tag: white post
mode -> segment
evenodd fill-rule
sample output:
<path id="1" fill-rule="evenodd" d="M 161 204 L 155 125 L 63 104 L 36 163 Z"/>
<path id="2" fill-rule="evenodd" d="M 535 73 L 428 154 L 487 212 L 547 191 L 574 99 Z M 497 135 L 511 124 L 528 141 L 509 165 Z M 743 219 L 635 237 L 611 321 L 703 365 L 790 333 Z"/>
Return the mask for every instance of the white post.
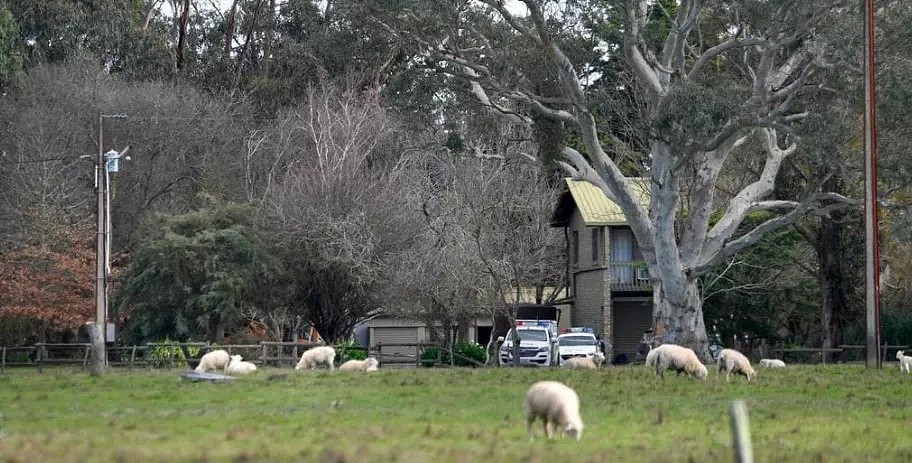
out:
<path id="1" fill-rule="evenodd" d="M 753 457 L 748 418 L 746 406 L 742 400 L 736 400 L 731 402 L 730 409 L 731 426 L 733 435 L 733 446 L 735 453 L 735 459 L 736 463 L 753 463 Z"/>

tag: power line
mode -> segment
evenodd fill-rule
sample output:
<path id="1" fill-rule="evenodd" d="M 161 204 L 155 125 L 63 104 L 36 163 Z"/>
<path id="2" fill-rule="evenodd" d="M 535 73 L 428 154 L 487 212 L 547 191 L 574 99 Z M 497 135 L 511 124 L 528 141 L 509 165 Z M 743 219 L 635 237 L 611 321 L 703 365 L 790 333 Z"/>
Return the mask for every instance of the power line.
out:
<path id="1" fill-rule="evenodd" d="M 79 157 L 58 157 L 56 158 L 46 158 L 26 160 L 14 161 L 12 162 L 0 161 L 0 165 L 9 165 L 11 166 L 16 165 L 37 163 L 58 161 L 67 160 L 79 160 Z"/>

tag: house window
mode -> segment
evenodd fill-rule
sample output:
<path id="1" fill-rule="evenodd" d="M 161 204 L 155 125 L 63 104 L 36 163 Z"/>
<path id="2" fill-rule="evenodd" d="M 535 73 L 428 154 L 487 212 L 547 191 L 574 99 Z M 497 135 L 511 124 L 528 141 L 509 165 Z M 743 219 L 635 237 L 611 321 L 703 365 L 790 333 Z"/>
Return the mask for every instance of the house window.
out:
<path id="1" fill-rule="evenodd" d="M 579 231 L 572 231 L 571 238 L 570 246 L 571 262 L 573 265 L 578 264 L 579 252 Z"/>
<path id="2" fill-rule="evenodd" d="M 600 253 L 599 250 L 603 241 L 602 235 L 603 233 L 603 228 L 601 227 L 591 229 L 592 251 L 592 258 L 593 262 L 598 262 Z"/>
<path id="3" fill-rule="evenodd" d="M 623 227 L 615 227 L 611 229 L 610 240 L 610 259 L 612 263 L 612 277 L 614 282 L 619 283 L 634 283 L 634 267 L 632 263 L 634 255 L 634 241 L 632 232 L 629 228 Z"/>

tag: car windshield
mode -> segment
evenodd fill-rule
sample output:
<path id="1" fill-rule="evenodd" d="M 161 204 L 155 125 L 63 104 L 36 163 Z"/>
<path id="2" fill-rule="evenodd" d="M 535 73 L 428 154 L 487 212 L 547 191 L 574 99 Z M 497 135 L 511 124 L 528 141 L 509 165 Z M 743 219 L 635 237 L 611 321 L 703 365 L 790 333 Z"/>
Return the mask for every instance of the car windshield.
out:
<path id="1" fill-rule="evenodd" d="M 517 330 L 520 340 L 533 341 L 547 341 L 547 333 L 545 330 L 529 329 L 520 329 L 522 330 Z"/>
<path id="2" fill-rule="evenodd" d="M 559 338 L 559 346 L 592 346 L 596 345 L 596 341 L 593 337 L 589 336 L 563 336 Z"/>

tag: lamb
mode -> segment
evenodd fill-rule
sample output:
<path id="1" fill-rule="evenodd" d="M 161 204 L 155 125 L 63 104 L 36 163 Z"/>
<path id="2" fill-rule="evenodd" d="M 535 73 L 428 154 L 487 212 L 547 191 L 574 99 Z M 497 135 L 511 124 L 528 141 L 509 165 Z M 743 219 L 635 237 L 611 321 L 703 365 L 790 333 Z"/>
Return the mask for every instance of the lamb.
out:
<path id="1" fill-rule="evenodd" d="M 529 388 L 525 396 L 524 405 L 527 433 L 531 442 L 535 438 L 532 429 L 532 425 L 536 419 L 541 418 L 544 424 L 544 430 L 546 438 L 552 438 L 556 429 L 569 435 L 579 441 L 582 435 L 584 426 L 579 413 L 579 399 L 577 394 L 574 390 L 562 383 L 554 381 L 542 381 L 534 384 Z"/>
<path id="2" fill-rule="evenodd" d="M 321 346 L 310 349 L 304 352 L 294 370 L 314 369 L 318 365 L 326 365 L 330 371 L 334 370 L 334 360 L 336 354 L 334 348 L 327 346 Z"/>
<path id="3" fill-rule="evenodd" d="M 365 371 L 365 372 L 378 370 L 378 362 L 376 358 L 370 357 L 364 360 L 350 360 L 342 364 L 339 368 L 340 371 Z"/>
<path id="4" fill-rule="evenodd" d="M 787 365 L 782 360 L 776 359 L 761 359 L 759 363 L 759 367 L 774 368 L 783 368 Z"/>
<path id="5" fill-rule="evenodd" d="M 213 370 L 225 370 L 230 361 L 229 354 L 224 350 L 218 349 L 209 352 L 202 356 L 198 365 L 194 370 L 198 372 L 205 372 Z"/>
<path id="6" fill-rule="evenodd" d="M 730 381 L 730 376 L 732 372 L 746 376 L 748 382 L 756 378 L 756 372 L 752 367 L 749 360 L 742 354 L 736 350 L 732 349 L 724 349 L 720 351 L 718 358 L 718 366 L 717 371 L 721 373 L 724 367 L 726 374 L 726 381 Z"/>
<path id="7" fill-rule="evenodd" d="M 707 368 L 700 361 L 692 349 L 672 344 L 665 344 L 658 351 L 655 358 L 655 362 L 656 374 L 664 379 L 664 373 L 667 369 L 671 368 L 676 370 L 678 374 L 684 372 L 694 379 L 705 379 L 707 375 Z"/>
<path id="8" fill-rule="evenodd" d="M 226 374 L 233 375 L 247 375 L 256 371 L 257 367 L 253 363 L 244 361 L 240 355 L 231 355 L 231 360 L 225 370 Z"/>
<path id="9" fill-rule="evenodd" d="M 897 351 L 897 359 L 898 359 L 901 372 L 906 373 L 910 373 L 910 369 L 912 369 L 912 356 L 908 356 L 904 355 L 904 350 Z"/>
<path id="10" fill-rule="evenodd" d="M 571 358 L 565 361 L 562 366 L 566 368 L 576 369 L 580 368 L 587 369 L 598 369 L 605 359 L 605 357 L 601 352 L 596 352 L 592 358 L 576 357 Z"/>

